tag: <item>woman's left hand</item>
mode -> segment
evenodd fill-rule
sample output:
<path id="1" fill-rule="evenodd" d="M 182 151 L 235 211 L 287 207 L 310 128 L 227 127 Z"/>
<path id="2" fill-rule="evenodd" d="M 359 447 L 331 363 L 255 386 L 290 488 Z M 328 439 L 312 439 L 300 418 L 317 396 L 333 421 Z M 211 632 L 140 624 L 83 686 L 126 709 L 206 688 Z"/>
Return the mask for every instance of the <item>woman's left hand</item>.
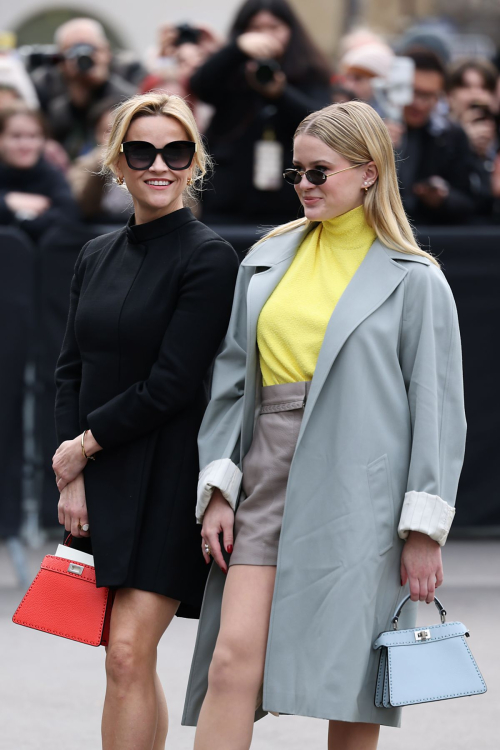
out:
<path id="1" fill-rule="evenodd" d="M 441 548 L 438 543 L 425 534 L 419 532 L 411 531 L 405 543 L 401 558 L 401 582 L 404 587 L 409 579 L 411 601 L 424 601 L 430 604 L 434 599 L 435 589 L 443 584 L 443 572 L 441 552 Z"/>

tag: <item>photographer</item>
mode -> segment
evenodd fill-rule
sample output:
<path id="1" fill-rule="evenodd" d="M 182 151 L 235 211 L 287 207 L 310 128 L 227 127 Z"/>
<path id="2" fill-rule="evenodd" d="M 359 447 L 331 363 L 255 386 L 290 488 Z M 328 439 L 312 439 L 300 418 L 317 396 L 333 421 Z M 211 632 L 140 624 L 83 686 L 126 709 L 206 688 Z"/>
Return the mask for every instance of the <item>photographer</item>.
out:
<path id="1" fill-rule="evenodd" d="M 203 198 L 203 220 L 215 223 L 256 223 L 283 222 L 297 217 L 297 208 L 294 194 L 282 180 L 283 169 L 291 164 L 293 134 L 300 121 L 311 112 L 329 103 L 329 66 L 309 37 L 286 0 L 247 0 L 236 15 L 230 34 L 230 43 L 210 58 L 191 78 L 191 91 L 203 101 L 213 105 L 216 110 L 206 135 L 216 163 L 215 175 Z"/>
<path id="2" fill-rule="evenodd" d="M 86 18 L 78 18 L 67 22 L 58 28 L 54 38 L 63 60 L 56 66 L 44 66 L 34 70 L 33 79 L 42 107 L 46 115 L 53 137 L 63 145 L 72 160 L 94 145 L 92 123 L 89 122 L 89 113 L 97 102 L 111 96 L 122 99 L 127 98 L 136 92 L 134 86 L 110 70 L 111 54 L 108 41 L 101 25 L 92 19 Z"/>
<path id="3" fill-rule="evenodd" d="M 398 173 L 404 207 L 414 223 L 421 224 L 466 224 L 472 217 L 476 207 L 472 187 L 473 176 L 475 172 L 474 158 L 468 144 L 468 139 L 461 127 L 437 112 L 437 106 L 443 95 L 445 82 L 445 70 L 439 58 L 432 51 L 416 49 L 404 55 L 414 60 L 415 66 L 413 101 L 403 109 L 403 131 L 392 138 L 397 155 Z"/>

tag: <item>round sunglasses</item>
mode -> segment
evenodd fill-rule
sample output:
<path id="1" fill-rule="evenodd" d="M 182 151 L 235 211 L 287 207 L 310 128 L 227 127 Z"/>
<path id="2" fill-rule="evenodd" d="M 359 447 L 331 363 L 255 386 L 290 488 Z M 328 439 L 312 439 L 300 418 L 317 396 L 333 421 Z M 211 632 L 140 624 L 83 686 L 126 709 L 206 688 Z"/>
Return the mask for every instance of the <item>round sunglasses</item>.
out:
<path id="1" fill-rule="evenodd" d="M 191 165 L 194 156 L 197 150 L 197 146 L 195 142 L 187 141 L 176 141 L 168 143 L 162 148 L 156 148 L 153 144 L 143 141 L 129 141 L 121 144 L 119 152 L 124 153 L 128 166 L 134 170 L 145 170 L 150 168 L 153 164 L 158 154 L 160 154 L 164 162 L 171 170 L 178 171 L 188 169 Z"/>
<path id="2" fill-rule="evenodd" d="M 355 165 L 330 173 L 326 173 L 319 169 L 301 170 L 294 168 L 286 169 L 283 175 L 284 178 L 289 184 L 296 185 L 300 184 L 303 176 L 312 184 L 317 186 L 325 183 L 328 177 L 335 175 L 339 173 L 365 165 L 367 163 Z"/>

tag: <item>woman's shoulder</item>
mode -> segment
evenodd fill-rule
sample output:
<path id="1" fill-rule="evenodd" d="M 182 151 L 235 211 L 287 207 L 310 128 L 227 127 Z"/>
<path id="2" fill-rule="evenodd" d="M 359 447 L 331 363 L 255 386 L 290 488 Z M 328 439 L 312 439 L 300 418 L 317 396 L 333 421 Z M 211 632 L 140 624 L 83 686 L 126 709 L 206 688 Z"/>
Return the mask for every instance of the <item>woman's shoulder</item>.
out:
<path id="1" fill-rule="evenodd" d="M 196 219 L 183 226 L 190 236 L 190 244 L 194 255 L 210 253 L 214 258 L 219 257 L 223 260 L 231 258 L 238 262 L 236 252 L 230 242 L 222 237 L 201 221 Z"/>

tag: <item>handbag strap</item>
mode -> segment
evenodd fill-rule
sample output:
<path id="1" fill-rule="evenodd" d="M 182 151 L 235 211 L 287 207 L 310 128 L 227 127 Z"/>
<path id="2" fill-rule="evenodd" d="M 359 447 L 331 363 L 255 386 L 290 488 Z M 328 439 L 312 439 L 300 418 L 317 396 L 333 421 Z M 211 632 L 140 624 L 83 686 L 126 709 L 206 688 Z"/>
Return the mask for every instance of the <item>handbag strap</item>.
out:
<path id="1" fill-rule="evenodd" d="M 409 593 L 398 605 L 392 619 L 393 629 L 397 631 L 399 618 L 402 610 L 405 604 L 410 600 L 411 596 Z M 441 622 L 444 623 L 446 622 L 446 615 L 447 613 L 439 599 L 436 596 L 434 599 L 434 603 L 439 612 L 441 618 Z"/>
<path id="2" fill-rule="evenodd" d="M 71 547 L 71 543 L 73 539 L 73 537 L 71 533 L 70 532 L 66 538 L 65 538 L 64 542 L 64 546 L 66 546 Z"/>

